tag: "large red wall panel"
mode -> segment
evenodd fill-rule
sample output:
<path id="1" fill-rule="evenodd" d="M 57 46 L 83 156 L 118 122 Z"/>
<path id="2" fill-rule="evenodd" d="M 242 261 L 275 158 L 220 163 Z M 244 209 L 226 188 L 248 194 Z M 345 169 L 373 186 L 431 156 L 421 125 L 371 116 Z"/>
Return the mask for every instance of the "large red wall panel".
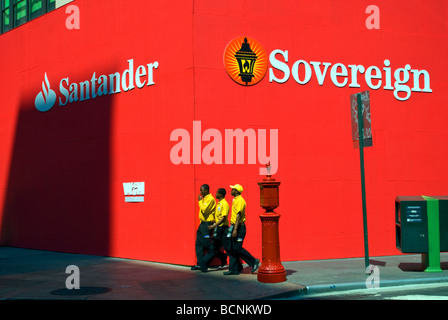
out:
<path id="1" fill-rule="evenodd" d="M 264 129 L 267 141 L 278 131 L 278 139 L 266 145 L 268 153 L 278 146 L 275 179 L 280 181 L 280 240 L 282 260 L 293 260 L 359 257 L 364 255 L 359 153 L 352 145 L 349 95 L 366 90 L 370 91 L 373 146 L 365 149 L 365 164 L 370 255 L 399 254 L 395 246 L 394 201 L 397 195 L 430 195 L 447 194 L 446 146 L 448 113 L 444 105 L 447 97 L 447 4 L 442 1 L 408 1 L 405 7 L 397 1 L 377 1 L 379 30 L 366 27 L 368 1 L 332 1 L 196 1 L 192 2 L 136 1 L 124 7 L 122 1 L 77 1 L 70 3 L 79 7 L 80 29 L 70 30 L 64 25 L 69 14 L 62 7 L 0 36 L 0 136 L 0 233 L 1 244 L 41 249 L 104 255 L 182 264 L 194 264 L 194 244 L 198 219 L 197 197 L 201 183 L 209 183 L 213 195 L 220 186 L 229 189 L 227 200 L 231 202 L 229 184 L 241 183 L 247 203 L 248 233 L 244 247 L 261 258 L 261 230 L 258 182 L 264 178 L 259 171 L 264 164 L 258 153 L 260 148 L 250 149 L 246 140 L 243 164 L 237 164 L 237 149 L 234 145 L 232 162 L 226 160 L 226 131 L 239 129 L 254 133 L 258 143 Z M 68 78 L 65 87 L 117 72 L 121 75 L 132 66 L 134 89 L 58 106 L 58 101 L 48 112 L 38 112 L 33 102 L 42 89 L 45 74 L 58 99 L 65 99 L 59 87 L 62 79 Z M 228 76 L 222 59 L 227 45 L 234 39 L 242 36 L 257 40 L 265 50 L 268 60 L 266 74 L 260 82 L 252 86 L 239 85 Z M 396 72 L 403 76 L 407 64 L 413 70 L 428 72 L 419 78 L 418 87 L 425 91 L 394 94 Z M 122 184 L 126 182 L 145 182 L 144 202 L 126 203 Z M 379 68 L 382 84 L 373 89 L 379 80 L 366 81 L 366 72 L 357 74 L 358 87 L 354 86 L 350 65 Z M 271 56 L 276 49 L 277 64 L 294 73 L 293 64 L 299 60 L 298 79 L 303 82 L 307 75 L 306 65 L 310 65 L 309 82 L 300 85 L 291 74 L 283 84 L 275 81 L 285 76 Z M 188 163 L 177 163 L 180 153 L 172 153 L 182 140 L 173 133 L 181 133 L 190 154 Z M 202 136 L 205 132 L 222 139 L 212 155 L 221 162 L 208 164 L 206 149 L 215 141 Z M 347 69 L 348 76 L 331 77 L 332 67 L 339 63 Z M 311 62 L 320 63 L 321 73 L 329 65 L 325 77 L 319 78 Z M 401 89 L 414 88 L 414 71 Z M 141 81 L 147 80 L 144 86 L 138 87 L 136 73 L 140 65 Z M 345 79 L 347 84 L 338 86 L 334 83 Z M 253 151 L 256 163 L 248 163 Z M 151 69 L 153 85 L 148 84 Z"/>

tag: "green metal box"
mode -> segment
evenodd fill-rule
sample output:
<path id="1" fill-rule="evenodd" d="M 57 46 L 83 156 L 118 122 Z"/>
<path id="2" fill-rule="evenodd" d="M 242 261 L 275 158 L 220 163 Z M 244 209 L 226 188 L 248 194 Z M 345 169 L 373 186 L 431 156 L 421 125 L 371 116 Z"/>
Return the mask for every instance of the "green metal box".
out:
<path id="1" fill-rule="evenodd" d="M 427 204 L 425 199 L 420 196 L 397 196 L 395 203 L 395 215 L 396 237 L 396 245 L 399 250 L 404 253 L 423 253 L 428 252 L 428 232 L 427 209 Z"/>
<path id="2" fill-rule="evenodd" d="M 428 253 L 428 228 L 427 201 L 421 196 L 398 196 L 395 201 L 395 216 L 396 238 L 396 245 L 397 249 L 404 253 Z M 432 196 L 430 197 L 439 200 L 439 217 L 440 239 L 440 252 L 448 251 L 448 196 Z"/>

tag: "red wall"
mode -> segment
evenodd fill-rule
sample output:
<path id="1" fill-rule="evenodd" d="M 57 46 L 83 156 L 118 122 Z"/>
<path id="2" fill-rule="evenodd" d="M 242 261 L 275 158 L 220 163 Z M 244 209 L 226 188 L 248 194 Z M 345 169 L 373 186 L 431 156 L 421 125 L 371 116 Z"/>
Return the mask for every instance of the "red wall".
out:
<path id="1" fill-rule="evenodd" d="M 241 183 L 247 203 L 248 229 L 245 247 L 256 256 L 261 257 L 261 232 L 258 182 L 260 163 L 248 164 L 247 154 L 243 164 L 225 164 L 225 149 L 222 154 L 223 164 L 193 164 L 193 145 L 190 164 L 173 164 L 169 154 L 177 142 L 169 138 L 175 129 L 186 129 L 193 141 L 193 121 L 200 121 L 202 130 L 216 129 L 225 141 L 225 129 L 278 129 L 278 170 L 274 177 L 280 182 L 280 240 L 282 261 L 294 260 L 360 257 L 364 255 L 359 154 L 352 144 L 349 95 L 366 90 L 370 90 L 373 146 L 365 149 L 365 160 L 370 256 L 399 254 L 395 246 L 394 201 L 397 195 L 447 195 L 446 142 L 448 137 L 446 102 L 447 4 L 443 1 L 408 1 L 404 7 L 397 1 L 375 1 L 380 13 L 380 29 L 367 29 L 367 1 L 247 1 L 182 1 L 174 5 L 163 1 L 135 1 L 123 7 L 122 1 L 92 1 L 78 0 L 71 3 L 80 8 L 80 30 L 68 30 L 65 23 L 69 15 L 63 7 L 0 36 L 0 149 L 0 220 L 1 244 L 21 247 L 122 257 L 182 264 L 195 263 L 194 244 L 198 219 L 196 198 L 201 184 L 208 183 L 215 194 L 217 188 Z M 238 85 L 227 75 L 223 62 L 223 53 L 228 43 L 239 35 L 254 38 L 263 46 L 268 56 L 275 50 L 288 51 L 288 69 L 298 60 L 378 67 L 384 76 L 384 60 L 390 60 L 393 87 L 395 70 L 407 66 L 429 72 L 431 92 L 413 92 L 405 102 L 396 99 L 392 90 L 368 88 L 364 75 L 358 75 L 359 89 L 347 85 L 339 88 L 331 81 L 329 69 L 321 86 L 313 72 L 308 84 L 301 85 L 291 77 L 284 83 L 270 82 L 269 67 L 279 79 L 284 75 L 268 62 L 268 70 L 262 82 L 250 87 Z M 96 77 L 126 70 L 130 59 L 137 66 L 158 62 L 152 85 L 54 107 L 46 112 L 37 112 L 34 102 L 46 73 L 52 90 L 63 100 L 58 84 L 67 76 L 70 83 L 78 83 Z M 145 181 L 145 194 L 143 203 L 125 203 L 122 183 Z M 299 69 L 301 80 L 305 73 L 303 64 Z M 414 86 L 412 75 L 407 85 Z M 210 142 L 202 141 L 202 149 Z"/>

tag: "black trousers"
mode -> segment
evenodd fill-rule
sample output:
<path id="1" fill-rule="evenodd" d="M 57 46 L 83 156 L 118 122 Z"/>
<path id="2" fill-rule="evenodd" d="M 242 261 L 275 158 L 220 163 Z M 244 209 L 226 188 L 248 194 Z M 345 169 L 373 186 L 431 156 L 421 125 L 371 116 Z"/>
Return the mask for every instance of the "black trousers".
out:
<path id="1" fill-rule="evenodd" d="M 243 244 L 246 233 L 246 228 L 245 224 L 241 224 L 243 225 L 239 225 L 237 232 L 237 236 L 234 238 L 230 236 L 230 237 L 225 236 L 223 239 L 224 243 L 224 248 L 229 256 L 229 271 L 233 271 L 240 272 L 242 269 L 242 267 L 240 259 L 244 260 L 249 266 L 253 266 L 256 260 L 247 250 L 243 248 Z"/>
<path id="2" fill-rule="evenodd" d="M 220 250 L 223 245 L 223 238 L 227 233 L 227 227 L 223 226 L 219 227 L 215 227 L 217 228 L 216 236 L 212 238 L 211 243 L 211 245 L 209 249 L 203 257 L 202 260 L 202 264 L 203 265 L 199 264 L 202 268 L 208 267 L 212 261 L 215 257 L 219 257 L 220 261 L 221 261 L 221 265 L 225 265 L 226 264 L 227 256 L 222 252 Z"/>
<path id="3" fill-rule="evenodd" d="M 213 252 L 212 242 L 211 242 L 213 231 L 208 231 L 208 226 L 214 224 L 211 222 L 201 222 L 199 226 L 198 226 L 195 245 L 195 249 L 197 261 L 197 263 L 200 267 L 205 266 L 203 259 L 206 252 Z"/>

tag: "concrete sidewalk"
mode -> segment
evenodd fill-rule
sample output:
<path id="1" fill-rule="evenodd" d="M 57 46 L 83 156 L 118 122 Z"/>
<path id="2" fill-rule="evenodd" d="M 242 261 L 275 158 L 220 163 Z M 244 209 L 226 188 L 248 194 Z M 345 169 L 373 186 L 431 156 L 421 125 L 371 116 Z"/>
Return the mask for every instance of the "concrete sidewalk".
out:
<path id="1" fill-rule="evenodd" d="M 298 295 L 322 291 L 328 291 L 366 288 L 366 277 L 363 258 L 288 262 L 282 262 L 287 274 L 287 282 L 270 284 L 258 282 L 256 274 L 252 274 L 247 266 L 239 276 L 224 276 L 223 272 L 228 268 L 209 268 L 210 272 L 191 271 L 190 267 L 116 258 L 54 252 L 8 247 L 0 247 L 0 299 L 65 300 L 236 300 L 291 299 Z M 396 285 L 439 282 L 448 281 L 448 253 L 441 253 L 441 259 L 443 272 L 435 273 L 422 272 L 420 255 L 405 255 L 381 257 L 374 257 L 370 259 L 371 264 L 378 266 L 380 287 Z M 80 289 L 66 290 L 65 281 L 71 275 L 65 272 L 68 265 L 76 265 L 80 272 Z"/>

